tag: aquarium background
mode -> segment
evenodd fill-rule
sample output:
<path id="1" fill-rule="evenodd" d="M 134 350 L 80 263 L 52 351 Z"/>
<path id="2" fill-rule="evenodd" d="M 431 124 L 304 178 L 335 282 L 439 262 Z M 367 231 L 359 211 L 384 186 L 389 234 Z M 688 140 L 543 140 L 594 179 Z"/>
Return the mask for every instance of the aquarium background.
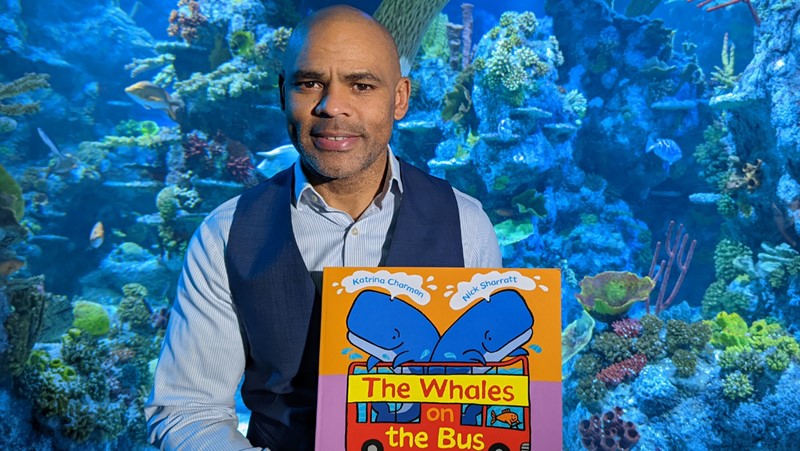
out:
<path id="1" fill-rule="evenodd" d="M 563 277 L 563 447 L 567 450 L 598 449 L 685 450 L 735 449 L 792 450 L 800 440 L 800 217 L 800 3 L 792 0 L 744 0 L 707 12 L 726 3 L 673 0 L 555 0 L 446 2 L 405 0 L 398 12 L 429 18 L 410 72 L 413 88 L 410 112 L 396 127 L 391 145 L 398 155 L 479 199 L 496 227 L 506 267 L 560 267 Z M 186 244 L 201 219 L 220 203 L 270 175 L 294 159 L 278 104 L 277 77 L 280 55 L 292 26 L 305 14 L 335 2 L 275 0 L 1 0 L 0 5 L 0 424 L 0 449 L 148 449 L 141 408 L 149 390 Z M 374 13 L 379 0 L 344 2 Z M 243 431 L 249 414 L 239 402 Z"/>

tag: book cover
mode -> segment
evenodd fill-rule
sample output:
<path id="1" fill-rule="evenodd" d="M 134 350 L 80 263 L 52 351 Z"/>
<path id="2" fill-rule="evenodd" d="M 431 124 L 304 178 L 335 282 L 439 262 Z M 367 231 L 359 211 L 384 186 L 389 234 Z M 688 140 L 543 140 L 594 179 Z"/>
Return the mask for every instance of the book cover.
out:
<path id="1" fill-rule="evenodd" d="M 557 269 L 455 268 L 325 268 L 323 281 L 319 387 L 316 441 L 317 451 L 380 451 L 397 450 L 552 451 L 561 449 L 561 372 L 560 273 Z"/>

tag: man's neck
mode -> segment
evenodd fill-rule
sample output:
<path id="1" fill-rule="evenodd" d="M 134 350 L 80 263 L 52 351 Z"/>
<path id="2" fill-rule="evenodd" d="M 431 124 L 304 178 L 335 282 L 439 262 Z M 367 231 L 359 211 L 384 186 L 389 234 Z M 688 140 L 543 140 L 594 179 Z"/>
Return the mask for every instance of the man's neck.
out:
<path id="1" fill-rule="evenodd" d="M 381 191 L 385 179 L 388 175 L 388 155 L 383 157 L 385 165 L 376 164 L 374 169 L 363 172 L 352 178 L 321 181 L 309 177 L 309 182 L 330 207 L 337 209 L 349 214 L 354 220 L 358 219 Z"/>

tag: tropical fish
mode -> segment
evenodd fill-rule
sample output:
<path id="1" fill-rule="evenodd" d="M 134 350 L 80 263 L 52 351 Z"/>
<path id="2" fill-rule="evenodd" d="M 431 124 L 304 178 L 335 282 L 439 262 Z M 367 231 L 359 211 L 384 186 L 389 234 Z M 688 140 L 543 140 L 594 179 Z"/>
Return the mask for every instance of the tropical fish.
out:
<path id="1" fill-rule="evenodd" d="M 177 97 L 171 96 L 165 89 L 150 82 L 145 81 L 141 81 L 125 88 L 125 92 L 137 103 L 148 109 L 164 110 L 172 120 L 177 122 L 177 117 L 178 111 L 184 107 L 183 102 Z"/>
<path id="2" fill-rule="evenodd" d="M 102 222 L 98 221 L 91 230 L 89 238 L 90 246 L 92 248 L 97 248 L 103 243 L 104 235 L 104 227 Z"/>
<path id="3" fill-rule="evenodd" d="M 490 424 L 494 425 L 493 424 L 498 421 L 508 424 L 510 427 L 514 428 L 521 424 L 521 422 L 517 414 L 513 412 L 511 412 L 509 408 L 505 408 L 498 416 L 495 411 L 491 411 L 491 417 Z"/>
<path id="4" fill-rule="evenodd" d="M 61 152 L 49 137 L 41 128 L 36 128 L 40 137 L 57 159 L 55 163 L 48 167 L 48 175 L 52 173 L 57 174 L 67 174 L 78 166 L 77 160 L 69 153 L 66 154 Z"/>
<path id="5" fill-rule="evenodd" d="M 674 140 L 661 138 L 653 140 L 652 135 L 648 140 L 646 152 L 652 152 L 657 156 L 664 161 L 664 166 L 665 170 L 669 175 L 669 167 L 674 163 L 682 158 L 682 151 L 678 145 Z"/>
<path id="6" fill-rule="evenodd" d="M 271 177 L 282 170 L 287 168 L 297 160 L 299 154 L 293 144 L 288 144 L 277 147 L 269 151 L 263 152 L 258 152 L 255 154 L 265 158 L 255 168 L 266 177 Z"/>

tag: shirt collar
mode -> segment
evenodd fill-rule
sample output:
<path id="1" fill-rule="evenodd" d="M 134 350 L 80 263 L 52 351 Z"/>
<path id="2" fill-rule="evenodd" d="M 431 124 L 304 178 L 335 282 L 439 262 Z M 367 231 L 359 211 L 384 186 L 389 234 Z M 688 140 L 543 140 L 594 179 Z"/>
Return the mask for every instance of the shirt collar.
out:
<path id="1" fill-rule="evenodd" d="M 301 160 L 299 156 L 293 166 L 294 176 L 294 195 L 292 201 L 296 207 L 300 210 L 305 206 L 318 205 L 328 208 L 324 200 L 316 191 L 310 183 L 301 168 Z M 385 180 L 381 190 L 373 201 L 380 209 L 382 201 L 390 189 L 396 190 L 398 194 L 403 192 L 403 185 L 400 176 L 400 165 L 390 146 L 388 146 L 389 176 Z"/>

